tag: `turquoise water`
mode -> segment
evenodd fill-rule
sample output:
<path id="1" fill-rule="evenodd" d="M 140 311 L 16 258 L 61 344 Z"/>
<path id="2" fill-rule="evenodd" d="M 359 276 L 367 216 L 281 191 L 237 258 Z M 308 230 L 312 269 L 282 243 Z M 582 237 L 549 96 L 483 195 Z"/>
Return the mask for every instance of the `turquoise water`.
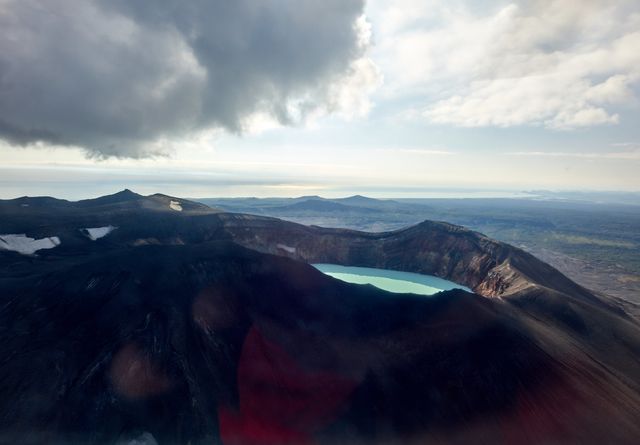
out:
<path id="1" fill-rule="evenodd" d="M 330 264 L 312 264 L 320 271 L 328 275 L 346 282 L 358 284 L 370 284 L 387 291 L 397 293 L 410 293 L 424 295 L 432 295 L 444 290 L 459 289 L 470 291 L 470 289 L 466 287 L 438 277 L 407 272 L 403 272 L 391 270 L 360 267 L 353 267 Z"/>

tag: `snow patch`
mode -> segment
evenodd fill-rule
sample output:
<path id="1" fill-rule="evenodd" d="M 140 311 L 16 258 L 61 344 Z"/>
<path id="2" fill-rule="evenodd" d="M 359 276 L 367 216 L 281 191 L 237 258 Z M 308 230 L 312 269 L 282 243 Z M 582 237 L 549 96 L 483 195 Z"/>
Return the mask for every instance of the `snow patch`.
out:
<path id="1" fill-rule="evenodd" d="M 171 200 L 169 206 L 172 210 L 177 211 L 181 211 L 183 210 L 181 205 L 179 201 L 177 201 Z"/>
<path id="2" fill-rule="evenodd" d="M 291 247 L 283 244 L 277 244 L 277 248 L 285 251 L 291 254 L 295 254 L 296 253 L 296 249 L 295 247 Z"/>
<path id="3" fill-rule="evenodd" d="M 54 248 L 61 244 L 60 239 L 56 236 L 39 239 L 36 239 L 28 237 L 24 234 L 8 234 L 6 235 L 0 235 L 0 249 L 14 251 L 26 255 L 32 255 L 38 250 Z"/>
<path id="4" fill-rule="evenodd" d="M 87 232 L 89 238 L 94 241 L 104 237 L 110 233 L 118 227 L 109 225 L 109 226 L 94 228 L 88 228 L 82 229 Z"/>

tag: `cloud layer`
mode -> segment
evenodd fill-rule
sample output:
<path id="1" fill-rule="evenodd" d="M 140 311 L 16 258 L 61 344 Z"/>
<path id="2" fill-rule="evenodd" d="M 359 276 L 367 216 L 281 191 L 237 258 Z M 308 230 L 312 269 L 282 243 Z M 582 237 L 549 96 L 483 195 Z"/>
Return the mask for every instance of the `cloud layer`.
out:
<path id="1" fill-rule="evenodd" d="M 364 0 L 282 0 L 263 2 L 248 0 L 138 0 L 0 0 L 0 138 L 23 145 L 41 141 L 51 144 L 79 146 L 98 156 L 140 157 L 165 151 L 172 141 L 220 127 L 238 133 L 250 127 L 256 115 L 286 124 L 299 122 L 311 114 L 337 111 L 346 114 L 366 112 L 369 106 L 364 93 L 378 80 L 375 68 L 367 58 L 368 30 L 362 19 Z"/>
<path id="2" fill-rule="evenodd" d="M 637 90 L 640 77 L 640 6 L 636 0 L 579 0 L 489 1 L 456 0 L 441 2 L 433 0 L 393 0 L 381 14 L 388 19 L 382 27 L 381 46 L 378 53 L 385 75 L 387 94 L 394 96 L 417 94 L 424 99 L 422 106 L 416 104 L 417 114 L 433 123 L 467 127 L 536 125 L 556 129 L 566 129 L 620 122 L 620 110 L 637 105 Z"/>

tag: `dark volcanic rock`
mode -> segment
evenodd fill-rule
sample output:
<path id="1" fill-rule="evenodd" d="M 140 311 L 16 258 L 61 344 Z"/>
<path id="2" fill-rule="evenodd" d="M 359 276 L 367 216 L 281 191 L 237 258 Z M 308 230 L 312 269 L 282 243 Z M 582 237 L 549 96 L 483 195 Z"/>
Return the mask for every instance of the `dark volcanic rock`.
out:
<path id="1" fill-rule="evenodd" d="M 0 443 L 124 443 L 143 436 L 160 443 L 291 444 L 328 443 L 366 444 L 425 443 L 637 443 L 640 439 L 640 327 L 607 297 L 595 295 L 525 252 L 447 223 L 426 222 L 404 230 L 377 234 L 303 226 L 270 218 L 220 213 L 188 201 L 161 195 L 143 197 L 127 191 L 85 204 L 38 200 L 40 209 L 21 206 L 33 198 L 0 202 L 0 232 L 60 237 L 62 245 L 30 256 L 0 250 Z M 477 293 L 450 290 L 429 298 L 389 294 L 370 286 L 349 285 L 326 276 L 305 263 L 318 261 L 433 274 L 467 285 Z M 119 227 L 104 238 L 92 242 L 80 228 L 111 226 Z M 175 200 L 181 202 L 182 212 L 168 207 Z"/>

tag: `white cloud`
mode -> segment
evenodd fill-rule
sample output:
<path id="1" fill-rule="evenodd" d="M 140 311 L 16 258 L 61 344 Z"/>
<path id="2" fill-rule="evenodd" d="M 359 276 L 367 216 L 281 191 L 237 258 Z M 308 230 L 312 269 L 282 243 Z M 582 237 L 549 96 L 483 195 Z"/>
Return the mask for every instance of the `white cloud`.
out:
<path id="1" fill-rule="evenodd" d="M 626 160 L 636 161 L 640 159 L 640 149 L 618 152 L 562 152 L 534 151 L 512 152 L 506 154 L 513 156 L 538 157 L 567 158 L 594 159 Z"/>
<path id="2" fill-rule="evenodd" d="M 396 154 L 404 154 L 426 156 L 447 156 L 454 155 L 454 152 L 446 150 L 440 149 L 416 148 L 393 148 L 389 149 L 380 149 L 380 151 Z"/>
<path id="3" fill-rule="evenodd" d="M 420 116 L 434 123 L 467 127 L 535 125 L 559 129 L 619 123 L 621 110 L 637 101 L 635 91 L 640 78 L 640 3 L 629 0 L 612 2 L 601 0 L 541 0 L 530 2 L 490 2 L 480 9 L 471 0 L 446 2 L 396 0 L 389 2 L 374 15 L 380 23 L 376 40 L 379 44 L 376 55 L 385 76 L 384 92 L 389 97 L 418 97 L 422 104 L 415 104 Z"/>
<path id="4" fill-rule="evenodd" d="M 224 129 L 234 133 L 304 123 L 308 118 L 335 112 L 349 117 L 365 114 L 371 106 L 366 96 L 378 83 L 378 74 L 367 54 L 372 31 L 363 16 L 365 0 L 346 0 L 256 2 L 251 0 L 165 0 L 161 2 L 150 0 L 0 0 L 0 138 L 14 145 L 32 145 L 42 141 L 49 145 L 80 147 L 97 156 L 142 157 L 168 153 L 195 134 Z"/>
<path id="5" fill-rule="evenodd" d="M 330 109 L 327 111 L 335 111 L 344 118 L 350 119 L 367 115 L 373 106 L 370 97 L 374 90 L 378 88 L 382 82 L 382 77 L 378 68 L 369 57 L 363 57 L 353 62 L 349 71 L 348 75 L 332 86 L 329 93 L 330 99 Z"/>

